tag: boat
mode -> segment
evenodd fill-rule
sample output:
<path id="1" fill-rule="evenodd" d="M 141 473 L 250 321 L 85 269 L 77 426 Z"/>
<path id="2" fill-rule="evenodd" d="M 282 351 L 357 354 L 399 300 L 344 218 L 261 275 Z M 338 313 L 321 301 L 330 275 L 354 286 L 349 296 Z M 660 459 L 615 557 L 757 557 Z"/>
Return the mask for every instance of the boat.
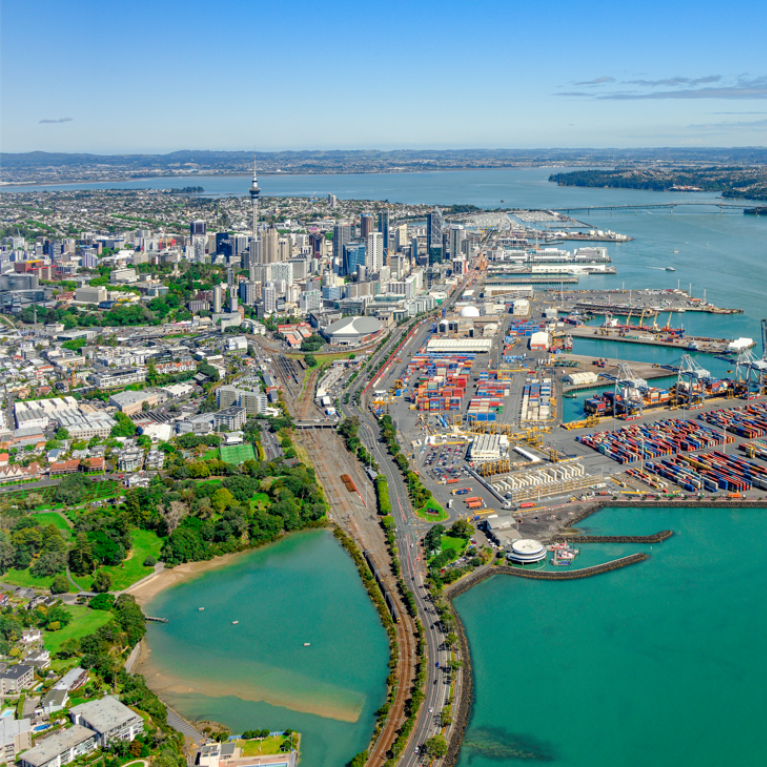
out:
<path id="1" fill-rule="evenodd" d="M 239 621 L 232 621 L 232 625 L 238 625 Z"/>
<path id="2" fill-rule="evenodd" d="M 310 646 L 310 643 L 304 643 L 304 647 L 306 647 Z"/>
<path id="3" fill-rule="evenodd" d="M 200 607 L 199 606 L 198 611 L 204 611 L 205 608 L 204 607 Z"/>
<path id="4" fill-rule="evenodd" d="M 559 558 L 561 557 L 554 556 L 549 562 L 554 566 L 569 566 L 572 560 Z"/>
<path id="5" fill-rule="evenodd" d="M 674 272 L 676 271 L 674 267 L 671 267 L 669 266 L 665 268 L 665 270 L 670 272 Z"/>

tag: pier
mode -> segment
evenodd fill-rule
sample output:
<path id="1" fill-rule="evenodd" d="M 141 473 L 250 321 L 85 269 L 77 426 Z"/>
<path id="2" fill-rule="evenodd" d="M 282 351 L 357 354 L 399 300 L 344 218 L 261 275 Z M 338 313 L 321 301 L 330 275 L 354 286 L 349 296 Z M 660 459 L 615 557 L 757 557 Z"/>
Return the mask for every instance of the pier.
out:
<path id="1" fill-rule="evenodd" d="M 145 621 L 150 622 L 168 623 L 168 619 L 152 616 L 145 616 Z"/>
<path id="2" fill-rule="evenodd" d="M 555 536 L 552 540 L 563 542 L 596 543 L 625 543 L 648 544 L 659 543 L 673 536 L 673 531 L 665 530 L 652 535 L 642 536 L 623 535 L 613 536 L 600 536 L 596 535 L 584 536 L 578 535 L 576 531 L 572 531 L 572 536 Z"/>
<path id="3" fill-rule="evenodd" d="M 568 334 L 573 338 L 630 343 L 666 347 L 680 350 L 680 353 L 692 351 L 715 354 L 722 354 L 727 352 L 731 339 L 708 338 L 689 336 L 666 340 L 657 335 L 648 335 L 646 330 L 643 335 L 629 334 L 622 334 L 626 332 L 610 328 L 587 326 L 568 328 Z"/>

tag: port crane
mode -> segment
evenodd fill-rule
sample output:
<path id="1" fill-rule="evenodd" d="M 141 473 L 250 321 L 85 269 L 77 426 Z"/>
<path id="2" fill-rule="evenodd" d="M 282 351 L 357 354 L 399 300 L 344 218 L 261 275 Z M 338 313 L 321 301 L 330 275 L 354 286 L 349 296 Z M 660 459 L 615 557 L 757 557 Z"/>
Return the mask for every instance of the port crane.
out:
<path id="1" fill-rule="evenodd" d="M 711 373 L 699 365 L 692 356 L 688 354 L 684 354 L 681 358 L 678 370 L 677 383 L 675 389 L 677 402 L 679 401 L 681 393 L 685 391 L 686 402 L 688 409 L 696 402 L 702 401 L 703 397 L 702 391 L 694 392 L 694 383 L 702 384 L 703 382 L 711 379 Z"/>
<path id="2" fill-rule="evenodd" d="M 642 392 L 648 390 L 648 385 L 646 381 L 635 374 L 629 365 L 625 363 L 620 363 L 615 379 L 615 388 L 613 404 L 613 412 L 617 414 L 617 399 L 619 388 L 624 399 L 624 410 L 626 416 L 643 412 L 644 402 L 642 396 Z"/>

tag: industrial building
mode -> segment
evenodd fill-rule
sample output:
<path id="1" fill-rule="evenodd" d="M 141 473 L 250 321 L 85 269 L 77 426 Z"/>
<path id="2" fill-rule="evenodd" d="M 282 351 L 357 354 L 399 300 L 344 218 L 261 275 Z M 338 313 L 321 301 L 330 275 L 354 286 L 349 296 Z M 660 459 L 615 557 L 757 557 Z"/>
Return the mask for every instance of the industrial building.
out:
<path id="1" fill-rule="evenodd" d="M 509 439 L 505 435 L 490 434 L 476 436 L 470 445 L 469 452 L 470 459 L 475 462 L 481 462 L 493 460 L 497 460 L 508 454 Z"/>

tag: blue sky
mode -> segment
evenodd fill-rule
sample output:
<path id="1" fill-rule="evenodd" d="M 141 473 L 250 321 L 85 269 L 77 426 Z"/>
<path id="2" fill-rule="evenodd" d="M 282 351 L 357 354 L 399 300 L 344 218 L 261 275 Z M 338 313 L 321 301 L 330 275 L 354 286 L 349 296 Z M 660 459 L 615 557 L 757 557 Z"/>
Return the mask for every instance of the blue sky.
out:
<path id="1" fill-rule="evenodd" d="M 165 152 L 180 149 L 285 149 L 380 148 L 724 146 L 767 145 L 767 57 L 764 53 L 767 3 L 651 2 L 638 3 L 506 2 L 459 3 L 454 0 L 266 3 L 259 0 L 135 0 L 120 4 L 107 0 L 3 0 L 0 36 L 0 139 L 3 151 Z"/>

